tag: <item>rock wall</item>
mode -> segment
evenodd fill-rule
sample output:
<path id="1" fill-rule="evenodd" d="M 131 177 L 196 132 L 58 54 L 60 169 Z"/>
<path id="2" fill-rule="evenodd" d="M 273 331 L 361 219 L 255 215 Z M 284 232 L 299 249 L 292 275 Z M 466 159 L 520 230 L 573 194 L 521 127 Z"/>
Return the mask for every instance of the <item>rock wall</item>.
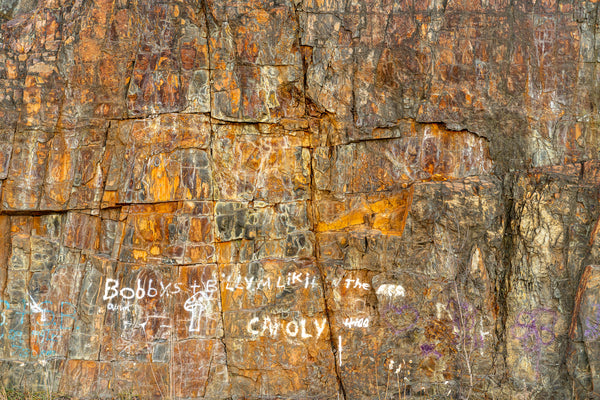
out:
<path id="1" fill-rule="evenodd" d="M 595 0 L 0 0 L 0 383 L 7 386 L 58 393 L 77 398 L 106 398 L 134 395 L 144 398 L 267 399 L 588 399 L 600 397 L 600 10 Z"/>

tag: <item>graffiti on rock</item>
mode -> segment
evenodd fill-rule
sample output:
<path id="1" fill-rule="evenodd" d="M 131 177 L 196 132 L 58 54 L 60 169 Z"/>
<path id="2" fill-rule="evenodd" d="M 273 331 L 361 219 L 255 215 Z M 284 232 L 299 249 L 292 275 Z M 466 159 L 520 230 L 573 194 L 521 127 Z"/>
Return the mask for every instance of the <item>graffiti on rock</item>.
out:
<path id="1" fill-rule="evenodd" d="M 514 338 L 518 340 L 522 348 L 528 356 L 535 360 L 536 366 L 538 370 L 542 354 L 542 350 L 552 344 L 555 340 L 555 335 L 554 328 L 557 321 L 557 316 L 556 311 L 544 308 L 539 308 L 529 311 L 526 310 L 519 313 L 511 330 Z"/>
<path id="2" fill-rule="evenodd" d="M 586 316 L 583 321 L 583 326 L 584 332 L 583 334 L 585 339 L 590 340 L 597 340 L 600 336 L 600 306 L 596 305 L 593 307 L 593 311 L 590 316 Z"/>
<path id="3" fill-rule="evenodd" d="M 63 301 L 56 304 L 49 300 L 37 302 L 29 294 L 27 299 L 23 298 L 20 305 L 12 304 L 5 300 L 0 300 L 4 308 L 0 316 L 0 327 L 12 327 L 4 332 L 0 332 L 0 340 L 7 338 L 10 348 L 20 357 L 44 358 L 57 355 L 58 348 L 71 331 L 76 317 L 76 306 L 69 302 Z M 29 318 L 30 326 L 25 325 L 27 315 Z"/>
<path id="4" fill-rule="evenodd" d="M 406 304 L 398 307 L 391 304 L 384 309 L 384 314 L 385 320 L 394 333 L 399 334 L 406 332 L 416 327 L 418 320 L 419 322 L 420 315 L 417 309 L 412 305 Z"/>
<path id="5" fill-rule="evenodd" d="M 296 338 L 307 339 L 312 338 L 317 339 L 324 333 L 327 323 L 327 319 L 323 318 L 319 319 L 313 319 L 311 324 L 307 319 L 303 318 L 298 321 L 294 320 L 289 321 L 281 320 L 277 318 L 272 318 L 267 316 L 262 318 L 255 317 L 250 320 L 247 325 L 247 331 L 254 336 L 269 336 L 272 338 L 276 338 L 282 335 L 289 338 Z"/>

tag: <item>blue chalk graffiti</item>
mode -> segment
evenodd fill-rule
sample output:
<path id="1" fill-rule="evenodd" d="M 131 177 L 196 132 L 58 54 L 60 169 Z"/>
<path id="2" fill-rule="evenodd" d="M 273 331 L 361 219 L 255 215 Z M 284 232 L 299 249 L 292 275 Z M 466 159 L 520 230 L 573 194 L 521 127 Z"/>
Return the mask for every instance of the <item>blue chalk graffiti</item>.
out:
<path id="1" fill-rule="evenodd" d="M 69 302 L 63 301 L 59 303 L 59 313 L 54 313 L 54 303 L 48 300 L 37 303 L 30 295 L 28 300 L 22 298 L 22 306 L 15 310 L 13 314 L 20 318 L 20 325 L 24 324 L 27 315 L 32 323 L 31 331 L 25 332 L 18 328 L 9 329 L 6 333 L 0 332 L 0 339 L 7 339 L 16 356 L 24 358 L 32 357 L 36 358 L 54 356 L 65 331 L 69 332 L 76 316 L 76 306 Z M 11 304 L 5 300 L 0 300 L 3 307 L 0 317 L 0 327 L 11 325 L 7 313 L 11 308 Z M 30 348 L 32 343 L 36 343 L 38 347 L 44 347 L 34 350 Z"/>

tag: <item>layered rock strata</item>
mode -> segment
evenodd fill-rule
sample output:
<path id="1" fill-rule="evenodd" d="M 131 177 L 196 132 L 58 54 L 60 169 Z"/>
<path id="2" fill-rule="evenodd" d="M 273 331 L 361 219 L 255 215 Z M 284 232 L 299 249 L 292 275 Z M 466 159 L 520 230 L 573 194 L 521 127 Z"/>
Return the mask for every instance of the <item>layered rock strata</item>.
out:
<path id="1" fill-rule="evenodd" d="M 0 384 L 11 387 L 62 394 L 75 398 L 110 398 L 132 394 L 144 398 L 263 399 L 588 399 L 600 396 L 600 203 L 600 122 L 600 10 L 596 0 L 416 0 L 151 0 L 0 0 Z"/>

